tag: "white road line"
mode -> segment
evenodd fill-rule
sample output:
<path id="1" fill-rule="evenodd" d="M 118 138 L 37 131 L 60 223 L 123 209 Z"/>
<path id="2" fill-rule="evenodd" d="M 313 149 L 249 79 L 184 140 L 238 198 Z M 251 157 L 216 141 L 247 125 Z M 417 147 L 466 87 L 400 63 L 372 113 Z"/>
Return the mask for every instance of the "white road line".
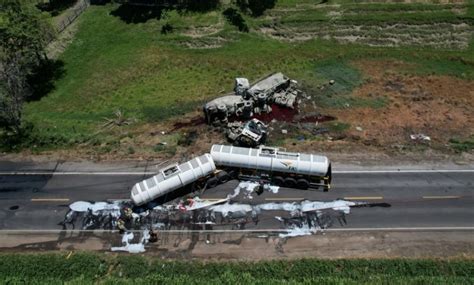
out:
<path id="1" fill-rule="evenodd" d="M 474 227 L 386 227 L 382 228 L 335 228 L 322 230 L 319 232 L 368 232 L 391 231 L 474 231 Z M 284 233 L 290 231 L 283 229 L 248 229 L 244 230 L 156 230 L 157 233 L 196 233 L 194 232 L 203 233 L 273 233 Z M 19 233 L 60 233 L 64 232 L 71 233 L 77 232 L 78 233 L 82 232 L 99 233 L 118 233 L 117 230 L 110 231 L 110 230 L 39 230 L 6 230 L 0 230 L 0 234 Z M 142 230 L 131 230 L 128 232 L 142 232 Z"/>
<path id="2" fill-rule="evenodd" d="M 421 198 L 426 199 L 458 199 L 462 197 L 460 196 L 424 196 Z"/>
<path id="3" fill-rule="evenodd" d="M 67 198 L 33 198 L 29 200 L 32 202 L 67 202 L 71 199 Z"/>
<path id="4" fill-rule="evenodd" d="M 345 197 L 342 199 L 347 200 L 383 200 L 383 197 L 381 196 L 352 196 L 350 197 Z"/>
<path id="5" fill-rule="evenodd" d="M 106 172 L 96 171 L 98 172 L 90 171 L 58 171 L 54 172 L 50 171 L 0 171 L 0 176 L 17 176 L 36 175 L 40 176 L 59 175 L 94 175 L 101 176 L 99 175 L 108 176 L 133 175 L 141 176 L 142 175 L 154 175 L 158 172 L 138 172 L 134 171 L 128 172 Z M 405 170 L 401 169 L 399 170 L 349 170 L 333 171 L 332 174 L 372 174 L 395 173 L 474 173 L 474 169 L 470 169 L 448 170 L 444 169 L 436 170 L 429 169 L 411 170 Z"/>

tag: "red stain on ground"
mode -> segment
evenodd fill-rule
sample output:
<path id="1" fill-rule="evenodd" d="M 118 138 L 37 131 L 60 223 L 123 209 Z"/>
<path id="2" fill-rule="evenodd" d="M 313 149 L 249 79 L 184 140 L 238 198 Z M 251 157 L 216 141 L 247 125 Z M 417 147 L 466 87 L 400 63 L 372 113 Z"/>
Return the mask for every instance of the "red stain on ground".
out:
<path id="1" fill-rule="evenodd" d="M 205 123 L 205 119 L 204 116 L 199 116 L 192 118 L 187 122 L 177 122 L 173 124 L 173 128 L 169 131 L 175 131 L 175 130 L 187 127 L 193 127 L 206 124 Z"/>
<path id="2" fill-rule="evenodd" d="M 275 119 L 275 120 L 280 121 L 288 122 L 292 122 L 297 114 L 298 113 L 296 108 L 294 109 L 284 107 L 274 104 L 272 106 L 271 104 L 272 111 L 271 113 L 267 113 L 255 114 L 253 117 L 265 123 L 268 123 Z"/>

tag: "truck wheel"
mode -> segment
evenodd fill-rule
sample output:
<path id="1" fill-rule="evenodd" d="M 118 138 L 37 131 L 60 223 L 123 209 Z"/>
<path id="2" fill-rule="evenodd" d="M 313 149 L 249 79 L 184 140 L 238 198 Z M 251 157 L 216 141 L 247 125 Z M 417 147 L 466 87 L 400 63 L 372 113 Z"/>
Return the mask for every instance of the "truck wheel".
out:
<path id="1" fill-rule="evenodd" d="M 227 172 L 226 171 L 222 171 L 218 173 L 216 177 L 217 177 L 217 178 L 220 183 L 225 183 L 232 179 L 231 178 Z"/>
<path id="2" fill-rule="evenodd" d="M 309 188 L 309 182 L 305 179 L 298 179 L 296 183 L 296 187 L 299 189 L 306 190 Z"/>
<path id="3" fill-rule="evenodd" d="M 207 186 L 208 190 L 209 188 L 213 188 L 217 186 L 219 184 L 219 180 L 215 177 L 213 177 L 207 180 Z"/>
<path id="4" fill-rule="evenodd" d="M 237 170 L 231 170 L 228 172 L 228 176 L 229 175 L 231 179 L 237 179 L 239 175 L 239 174 Z"/>
<path id="5" fill-rule="evenodd" d="M 293 178 L 289 177 L 284 180 L 284 186 L 288 188 L 294 188 L 296 185 L 296 180 Z"/>
<path id="6" fill-rule="evenodd" d="M 284 180 L 283 177 L 279 176 L 275 176 L 277 177 L 273 177 L 272 182 L 273 185 L 278 186 L 282 186 L 284 184 Z"/>

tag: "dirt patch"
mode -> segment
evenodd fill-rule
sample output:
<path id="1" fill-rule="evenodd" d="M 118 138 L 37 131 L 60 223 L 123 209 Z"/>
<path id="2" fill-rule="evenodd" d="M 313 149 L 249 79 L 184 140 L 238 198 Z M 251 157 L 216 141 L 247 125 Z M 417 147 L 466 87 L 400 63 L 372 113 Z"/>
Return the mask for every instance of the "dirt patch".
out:
<path id="1" fill-rule="evenodd" d="M 472 99 L 474 95 L 474 82 L 447 76 L 427 76 L 427 77 L 392 74 L 386 72 L 386 66 L 393 66 L 392 63 L 362 61 L 355 63 L 370 79 L 367 83 L 354 91 L 353 96 L 365 98 L 373 98 L 379 96 L 385 96 L 389 101 L 388 106 L 380 109 L 366 108 L 353 108 L 346 110 L 334 110 L 330 113 L 344 122 L 349 122 L 352 127 L 347 134 L 361 140 L 363 144 L 370 141 L 370 144 L 383 147 L 401 143 L 413 143 L 409 135 L 422 133 L 431 137 L 431 144 L 445 145 L 452 137 L 468 137 L 474 133 L 474 118 L 473 114 L 474 106 Z"/>
<path id="2" fill-rule="evenodd" d="M 192 26 L 187 29 L 181 33 L 182 35 L 194 38 L 199 38 L 207 36 L 213 35 L 223 30 L 224 24 L 224 20 L 220 16 L 217 25 L 204 26 L 200 26 L 196 27 L 197 26 Z"/>
<path id="3" fill-rule="evenodd" d="M 372 46 L 422 46 L 438 48 L 460 49 L 464 49 L 468 47 L 472 32 L 471 26 L 467 23 L 447 23 L 442 22 L 427 24 L 410 24 L 406 23 L 388 24 L 381 23 L 379 24 L 354 24 L 342 22 L 328 22 L 315 25 L 310 24 L 298 27 L 282 24 L 274 24 L 260 28 L 258 31 L 263 34 L 282 41 L 297 42 L 320 38 L 321 39 L 333 39 L 341 43 L 357 43 Z"/>
<path id="4" fill-rule="evenodd" d="M 408 258 L 472 258 L 474 253 L 473 241 L 470 232 L 454 231 L 444 232 L 434 231 L 414 232 L 392 231 L 388 232 L 380 231 L 378 232 L 333 232 L 319 233 L 315 235 L 284 239 L 263 234 L 220 233 L 191 235 L 190 233 L 161 233 L 157 243 L 147 245 L 145 254 L 177 259 L 190 258 L 220 260 L 257 260 L 280 259 L 309 258 L 313 257 L 334 259 L 341 258 L 395 258 L 399 257 Z M 58 237 L 55 233 L 15 234 L 11 233 L 1 236 L 1 249 L 6 252 L 23 252 L 69 250 L 109 251 L 111 246 L 120 244 L 120 235 L 116 233 L 75 234 L 65 237 Z M 228 240 L 241 240 L 240 244 L 229 243 Z M 194 247 L 190 249 L 191 239 L 193 239 Z"/>
<path id="5" fill-rule="evenodd" d="M 63 53 L 67 47 L 73 40 L 75 35 L 78 30 L 78 21 L 75 21 L 70 25 L 62 32 L 58 34 L 58 37 L 47 46 L 46 50 L 48 58 L 50 58 L 54 59 L 59 57 L 59 55 Z"/>
<path id="6" fill-rule="evenodd" d="M 209 49 L 218 48 L 223 46 L 227 43 L 232 41 L 231 39 L 225 38 L 221 36 L 207 36 L 205 37 L 197 37 L 191 40 L 187 41 L 182 41 L 178 44 L 180 45 L 187 48 L 194 49 Z"/>

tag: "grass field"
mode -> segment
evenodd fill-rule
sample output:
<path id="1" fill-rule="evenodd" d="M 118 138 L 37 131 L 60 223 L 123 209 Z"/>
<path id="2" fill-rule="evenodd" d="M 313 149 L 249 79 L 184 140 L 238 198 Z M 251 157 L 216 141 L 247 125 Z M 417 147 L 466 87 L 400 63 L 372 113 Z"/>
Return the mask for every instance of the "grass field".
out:
<path id="1" fill-rule="evenodd" d="M 116 4 L 90 7 L 79 19 L 79 28 L 73 41 L 59 58 L 64 64 L 64 75 L 54 83 L 55 89 L 40 100 L 28 103 L 25 109 L 25 120 L 35 125 L 32 133 L 17 148 L 30 148 L 38 151 L 59 148 L 101 146 L 104 152 L 120 147 L 120 140 L 133 136 L 144 126 L 157 127 L 168 120 L 181 117 L 187 113 L 200 109 L 203 102 L 231 90 L 235 77 L 243 76 L 253 80 L 271 72 L 280 71 L 301 82 L 304 88 L 323 107 L 339 108 L 347 105 L 380 108 L 386 105 L 386 100 L 379 98 L 370 99 L 351 96 L 351 91 L 367 79 L 351 64 L 355 60 L 395 60 L 410 63 L 398 71 L 402 74 L 444 74 L 468 80 L 474 80 L 474 50 L 471 39 L 473 14 L 473 3 L 443 5 L 421 4 L 355 4 L 351 1 L 331 1 L 328 6 L 314 6 L 312 1 L 280 0 L 275 8 L 259 18 L 243 17 L 251 29 L 249 33 L 238 32 L 237 28 L 226 22 L 219 11 L 200 13 L 179 13 L 175 11 L 131 11 Z M 113 128 L 103 128 L 105 118 L 113 118 L 116 110 L 121 110 L 127 119 L 133 119 L 132 125 Z M 335 77 L 342 97 L 316 91 L 320 85 Z M 161 27 L 168 23 L 174 28 L 171 34 L 161 34 Z M 393 27 L 393 21 L 401 22 L 405 26 Z M 402 46 L 391 46 L 402 40 Z"/>
<path id="2" fill-rule="evenodd" d="M 111 256 L 80 253 L 68 254 L 2 254 L 0 261 L 0 282 L 11 284 L 81 284 L 93 282 L 100 284 L 154 284 L 158 283 L 187 284 L 311 284 L 319 283 L 328 284 L 473 284 L 473 262 L 469 260 L 406 260 L 402 259 L 384 260 L 317 260 L 313 259 L 285 261 L 245 262 L 206 262 L 164 261 L 141 256 Z"/>

